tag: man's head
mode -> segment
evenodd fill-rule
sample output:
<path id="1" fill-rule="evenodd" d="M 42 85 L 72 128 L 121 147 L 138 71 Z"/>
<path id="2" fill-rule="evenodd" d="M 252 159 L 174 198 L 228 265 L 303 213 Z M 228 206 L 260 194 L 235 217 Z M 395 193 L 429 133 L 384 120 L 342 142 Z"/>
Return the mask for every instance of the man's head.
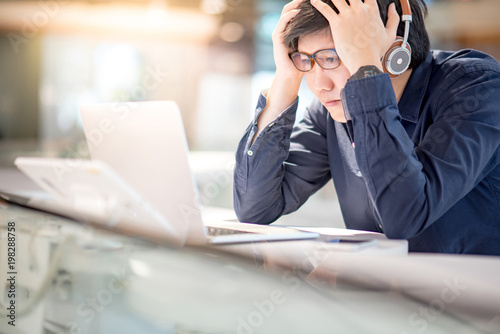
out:
<path id="1" fill-rule="evenodd" d="M 335 44 L 332 35 L 332 30 L 328 21 L 317 9 L 312 6 L 309 0 L 303 0 L 299 6 L 300 11 L 289 23 L 285 32 L 284 41 L 290 53 L 298 51 L 303 54 L 313 55 L 323 49 L 335 49 Z M 309 70 L 304 72 L 304 76 L 310 89 L 329 112 L 332 118 L 339 122 L 345 122 L 345 116 L 340 97 L 340 93 L 353 73 L 350 73 L 340 58 L 339 66 L 332 69 L 326 69 L 321 66 L 314 66 Z M 410 0 L 413 20 L 411 24 L 408 41 L 412 49 L 412 58 L 409 71 L 392 81 L 396 94 L 402 94 L 411 70 L 424 61 L 430 49 L 429 39 L 423 22 L 427 8 L 423 0 Z M 378 7 L 382 23 L 387 25 L 389 4 L 394 0 L 377 0 Z M 404 34 L 404 24 L 400 22 L 396 35 Z M 337 9 L 330 0 L 321 0 L 331 7 L 338 13 Z M 396 8 L 401 18 L 401 8 L 399 0 L 395 0 Z M 322 61 L 331 59 L 333 67 L 335 55 Z M 367 24 L 367 29 L 371 28 Z"/>
<path id="2" fill-rule="evenodd" d="M 285 33 L 285 42 L 290 52 L 297 51 L 299 38 L 329 29 L 329 24 L 325 17 L 311 5 L 310 1 L 303 1 L 299 7 L 300 11 L 296 16 L 289 24 Z M 412 60 L 410 64 L 410 68 L 414 68 L 424 61 L 430 49 L 430 45 L 429 38 L 424 23 L 424 19 L 427 13 L 427 7 L 424 0 L 409 0 L 412 13 L 412 21 L 410 25 L 410 29 L 408 41 L 412 49 Z M 399 15 L 401 18 L 402 12 L 400 0 L 377 0 L 381 18 L 385 26 L 388 16 L 388 8 L 390 3 L 394 2 Z M 397 36 L 403 36 L 404 32 L 404 23 L 401 22 L 398 27 Z M 338 13 L 337 9 L 330 0 L 322 0 L 335 10 Z"/>

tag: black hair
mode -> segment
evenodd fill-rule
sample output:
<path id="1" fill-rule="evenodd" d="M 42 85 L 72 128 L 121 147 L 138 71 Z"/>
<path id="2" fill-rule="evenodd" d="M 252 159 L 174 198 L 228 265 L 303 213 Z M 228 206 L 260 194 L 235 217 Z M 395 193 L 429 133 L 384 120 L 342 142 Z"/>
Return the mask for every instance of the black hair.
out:
<path id="1" fill-rule="evenodd" d="M 329 24 L 326 18 L 310 4 L 310 1 L 306 0 L 299 5 L 300 11 L 292 20 L 288 25 L 285 32 L 285 43 L 290 53 L 298 50 L 298 41 L 300 37 L 316 33 L 329 28 Z M 412 20 L 409 33 L 408 42 L 411 47 L 412 59 L 409 68 L 415 68 L 425 60 L 430 50 L 430 43 L 427 31 L 425 27 L 424 20 L 427 14 L 427 7 L 424 0 L 409 0 L 412 13 Z M 388 8 L 390 3 L 394 2 L 398 13 L 401 18 L 402 12 L 400 0 L 377 0 L 381 18 L 385 26 L 388 18 Z M 397 36 L 404 36 L 404 22 L 400 22 L 397 31 Z M 321 0 L 331 6 L 337 14 L 339 12 L 331 0 Z M 350 1 L 346 0 L 347 4 Z"/>

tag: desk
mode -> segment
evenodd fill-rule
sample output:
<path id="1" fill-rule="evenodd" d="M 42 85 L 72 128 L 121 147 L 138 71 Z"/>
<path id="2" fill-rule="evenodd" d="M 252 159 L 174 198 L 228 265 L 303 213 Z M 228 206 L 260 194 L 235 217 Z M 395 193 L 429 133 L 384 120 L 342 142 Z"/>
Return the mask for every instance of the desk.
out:
<path id="1" fill-rule="evenodd" d="M 8 277 L 6 252 L 8 237 L 6 227 L 15 225 L 16 256 L 15 261 L 15 327 L 8 325 L 6 304 L 1 307 L 0 333 L 73 333 L 153 333 L 397 333 L 499 333 L 500 292 L 498 286 L 500 260 L 495 257 L 469 257 L 438 255 L 383 256 L 364 253 L 329 252 L 316 263 L 301 260 L 273 261 L 272 252 L 286 255 L 286 247 L 272 243 L 247 245 L 269 257 L 253 257 L 254 253 L 239 254 L 223 247 L 174 249 L 139 239 L 121 235 L 51 215 L 0 202 L 0 280 L 5 283 Z M 288 249 L 293 249 L 297 243 L 288 243 Z"/>

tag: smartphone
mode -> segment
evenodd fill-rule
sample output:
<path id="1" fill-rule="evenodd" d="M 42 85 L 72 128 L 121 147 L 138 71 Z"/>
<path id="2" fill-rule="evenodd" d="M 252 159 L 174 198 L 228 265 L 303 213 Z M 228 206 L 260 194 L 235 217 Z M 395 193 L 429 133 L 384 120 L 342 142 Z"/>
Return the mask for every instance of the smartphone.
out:
<path id="1" fill-rule="evenodd" d="M 326 242 L 333 244 L 331 245 L 338 245 L 339 249 L 348 250 L 358 250 L 370 247 L 376 246 L 377 245 L 377 241 L 376 239 L 372 239 L 352 238 L 340 237 Z"/>

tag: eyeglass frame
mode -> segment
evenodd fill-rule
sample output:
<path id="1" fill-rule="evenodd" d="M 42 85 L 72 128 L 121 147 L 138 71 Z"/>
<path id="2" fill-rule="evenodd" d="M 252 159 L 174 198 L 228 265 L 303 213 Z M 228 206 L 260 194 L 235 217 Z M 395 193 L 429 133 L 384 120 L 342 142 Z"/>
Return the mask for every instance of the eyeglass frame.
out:
<path id="1" fill-rule="evenodd" d="M 329 49 L 322 49 L 317 51 L 312 54 L 310 54 L 303 52 L 296 51 L 291 53 L 289 53 L 289 57 L 292 62 L 297 70 L 301 72 L 307 72 L 311 71 L 316 63 L 323 69 L 326 70 L 332 70 L 337 68 L 341 65 L 341 61 L 337 54 L 336 49 L 332 48 L 327 48 Z M 325 68 L 316 61 L 315 55 L 320 52 L 322 52 L 323 51 L 334 51 L 334 52 L 337 56 L 338 61 L 338 65 L 336 67 L 332 68 Z M 295 54 L 299 54 L 306 55 L 311 62 L 311 67 L 310 69 L 305 71 L 299 69 L 291 57 Z"/>

